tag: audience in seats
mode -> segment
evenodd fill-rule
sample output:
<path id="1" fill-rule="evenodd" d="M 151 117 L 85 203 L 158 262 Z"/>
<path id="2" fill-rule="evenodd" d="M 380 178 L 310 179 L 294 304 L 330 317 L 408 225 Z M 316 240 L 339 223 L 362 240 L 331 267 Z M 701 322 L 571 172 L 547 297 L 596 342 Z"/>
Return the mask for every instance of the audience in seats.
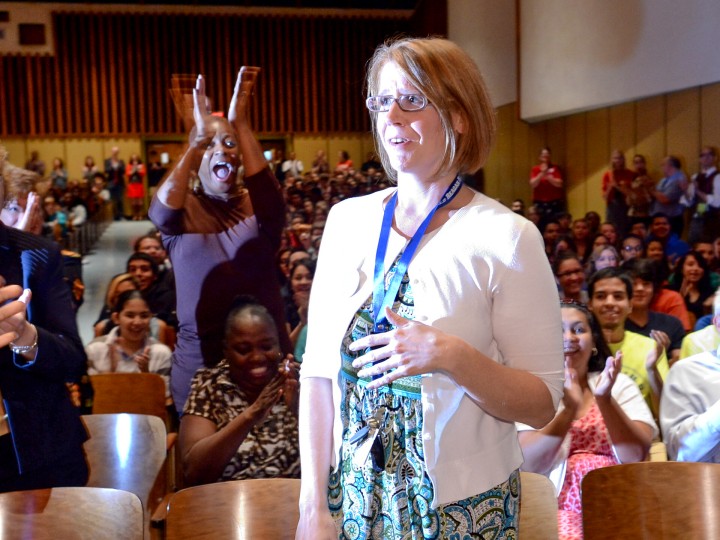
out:
<path id="1" fill-rule="evenodd" d="M 661 176 L 657 174 L 657 160 L 649 172 L 644 156 L 634 155 L 631 170 L 626 167 L 622 151 L 613 151 L 611 169 L 603 176 L 603 193 L 607 202 L 606 222 L 600 223 L 605 207 L 594 208 L 575 221 L 565 207 L 561 170 L 545 148 L 530 175 L 534 204 L 526 208 L 527 217 L 542 230 L 549 262 L 556 276 L 559 297 L 588 303 L 614 350 L 622 351 L 622 370 L 634 380 L 655 414 L 659 413 L 671 459 L 718 461 L 715 453 L 717 365 L 716 352 L 720 344 L 720 316 L 714 294 L 720 284 L 720 179 L 715 148 L 703 146 L 695 174 L 688 183 L 677 158 L 669 156 L 663 160 Z M 236 193 L 253 201 L 232 209 L 216 199 L 210 171 L 200 172 L 200 188 L 185 195 L 196 203 L 219 207 L 223 217 L 252 208 L 249 220 L 269 226 L 271 238 L 263 248 L 262 275 L 272 275 L 270 289 L 283 284 L 281 299 L 273 292 L 271 306 L 285 355 L 295 346 L 295 357 L 301 360 L 307 326 L 308 276 L 297 279 L 304 282 L 295 286 L 291 268 L 312 277 L 329 209 L 340 201 L 388 188 L 388 179 L 377 162 L 356 171 L 345 155 L 338 158 L 338 169 L 333 171 L 321 149 L 307 172 L 292 153 L 276 165 L 286 181 L 278 186 L 266 172 L 247 166 L 246 188 Z M 43 201 L 48 197 L 54 237 L 67 245 L 72 232 L 88 224 L 103 208 L 106 201 L 114 196 L 116 214 L 121 217 L 126 184 L 130 196 L 132 171 L 119 157 L 119 149 L 113 148 L 107 171 L 111 178 L 109 190 L 100 157 L 89 156 L 75 180 L 56 159 L 51 178 L 5 164 L 5 201 L 0 218 L 5 225 L 42 234 Z M 153 213 L 164 234 L 162 240 L 152 232 L 138 239 L 133 250 L 143 254 L 126 267 L 133 273 L 114 277 L 107 290 L 107 305 L 94 330 L 101 339 L 87 345 L 91 363 L 101 345 L 124 343 L 121 312 L 114 316 L 111 307 L 121 293 L 141 288 L 151 311 L 176 325 L 175 310 L 159 300 L 176 289 L 166 246 L 189 272 L 206 260 L 201 249 L 182 259 L 179 254 L 184 234 L 207 230 L 177 227 L 174 220 L 185 208 L 169 205 L 160 197 Z M 234 268 L 219 279 L 208 271 L 201 283 L 188 276 L 181 290 L 198 289 L 185 313 L 196 321 L 196 309 L 202 304 L 201 320 L 210 322 L 207 327 L 192 321 L 187 342 L 197 362 L 187 368 L 186 387 L 196 370 L 232 356 L 222 345 L 222 323 L 233 297 L 245 291 Z M 165 321 L 151 316 L 146 334 L 172 346 Z M 222 119 L 200 122 L 209 129 L 234 129 L 237 142 L 248 134 Z M 143 366 L 143 350 L 122 349 L 124 365 Z M 235 266 L 255 244 L 233 247 L 233 256 L 224 262 Z M 45 169 L 35 150 L 27 168 Z M 587 376 L 588 389 L 603 375 L 591 369 Z M 258 186 L 272 201 L 255 205 Z M 626 387 L 627 379 L 619 375 L 610 393 Z M 562 311 L 583 319 L 582 309 L 565 306 Z M 513 210 L 522 214 L 523 200 L 513 201 Z M 709 320 L 713 323 L 693 332 L 694 324 Z M 222 283 L 209 297 L 203 288 Z M 566 381 L 566 393 L 577 386 L 574 381 Z M 143 216 L 141 206 L 136 206 L 134 216 Z M 677 234 L 684 219 L 688 230 Z M 535 458 L 526 453 L 528 468 Z M 605 267 L 622 266 L 609 274 Z M 554 185 L 545 195 L 540 188 Z M 198 225 L 192 218 L 182 224 Z M 200 164 L 205 152 L 198 150 Z M 263 235 L 252 241 L 267 241 Z M 209 481 L 225 476 L 223 471 Z"/>
<path id="2" fill-rule="evenodd" d="M 518 425 L 520 441 L 525 459 L 522 470 L 548 475 L 554 483 L 558 497 L 558 526 L 560 539 L 565 540 L 582 538 L 581 482 L 584 476 L 591 470 L 620 463 L 630 463 L 645 460 L 651 441 L 658 432 L 653 416 L 639 390 L 632 380 L 622 373 L 624 355 L 619 351 L 612 355 L 599 326 L 592 314 L 584 307 L 575 303 L 561 303 L 565 365 L 565 381 L 563 398 L 555 418 L 541 430 L 533 430 L 528 426 Z"/>

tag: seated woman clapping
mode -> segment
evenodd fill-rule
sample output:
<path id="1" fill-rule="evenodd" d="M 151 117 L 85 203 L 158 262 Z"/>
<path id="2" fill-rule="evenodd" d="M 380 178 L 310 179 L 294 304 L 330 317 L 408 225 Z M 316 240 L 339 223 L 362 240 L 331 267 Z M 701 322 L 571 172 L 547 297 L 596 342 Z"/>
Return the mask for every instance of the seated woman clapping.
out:
<path id="1" fill-rule="evenodd" d="M 111 317 L 111 312 L 119 297 L 123 292 L 138 289 L 137 285 L 133 276 L 128 273 L 121 273 L 112 277 L 107 287 L 105 299 L 105 303 L 93 328 L 95 337 L 100 337 L 106 335 L 118 325 Z M 168 338 L 167 325 L 163 320 L 153 316 L 150 320 L 149 325 L 150 335 L 157 340 L 165 345 L 169 345 Z"/>
<path id="2" fill-rule="evenodd" d="M 97 338 L 86 346 L 88 361 L 88 371 L 90 375 L 101 373 L 121 373 L 146 372 L 160 374 L 166 382 L 166 395 L 169 399 L 169 378 L 171 363 L 171 350 L 150 335 L 150 322 L 152 315 L 147 303 L 140 292 L 134 289 L 123 292 L 119 295 L 112 310 L 111 317 L 114 326 L 108 334 Z"/>
<path id="3" fill-rule="evenodd" d="M 198 370 L 193 380 L 180 425 L 179 441 L 186 484 L 191 485 L 238 479 L 283 477 L 298 478 L 300 473 L 297 414 L 298 366 L 291 355 L 284 357 L 280 349 L 278 332 L 273 319 L 265 307 L 246 297 L 240 297 L 226 319 L 224 351 L 225 357 L 217 366 Z"/>
<path id="4" fill-rule="evenodd" d="M 612 357 L 599 326 L 592 315 L 583 305 L 574 302 L 561 304 L 566 375 L 563 399 L 555 418 L 541 430 L 534 431 L 526 426 L 518 426 L 519 436 L 525 459 L 522 469 L 548 475 L 555 485 L 559 504 L 558 522 L 561 539 L 582 538 L 582 516 L 580 488 L 583 477 L 591 470 L 606 466 L 640 461 L 645 459 L 652 440 L 658 433 L 652 414 L 635 383 L 621 372 L 622 363 L 621 352 Z"/>

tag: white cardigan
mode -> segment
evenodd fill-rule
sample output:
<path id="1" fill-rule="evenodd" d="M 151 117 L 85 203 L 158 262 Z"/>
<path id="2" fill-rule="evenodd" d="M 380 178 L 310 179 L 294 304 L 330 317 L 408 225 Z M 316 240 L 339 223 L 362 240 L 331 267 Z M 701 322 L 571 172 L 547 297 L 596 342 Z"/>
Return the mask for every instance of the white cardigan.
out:
<path id="1" fill-rule="evenodd" d="M 555 283 L 544 250 L 542 237 L 533 224 L 491 199 L 477 192 L 469 204 L 455 212 L 443 227 L 425 235 L 408 269 L 415 300 L 414 319 L 463 339 L 489 357 L 509 367 L 532 372 L 546 383 L 556 407 L 563 392 L 563 356 L 560 312 Z M 340 391 L 340 344 L 353 316 L 372 291 L 375 253 L 382 219 L 383 201 L 393 189 L 348 200 L 333 207 L 325 229 L 311 295 L 307 343 L 300 378 L 321 377 L 332 379 L 335 416 L 333 466 L 337 467 L 343 431 L 339 415 Z M 422 377 L 423 441 L 426 465 L 435 490 L 434 507 L 484 492 L 503 481 L 523 462 L 514 423 L 501 421 L 485 413 L 447 376 L 433 372 Z M 392 231 L 384 264 L 387 269 L 405 244 L 405 238 Z"/>

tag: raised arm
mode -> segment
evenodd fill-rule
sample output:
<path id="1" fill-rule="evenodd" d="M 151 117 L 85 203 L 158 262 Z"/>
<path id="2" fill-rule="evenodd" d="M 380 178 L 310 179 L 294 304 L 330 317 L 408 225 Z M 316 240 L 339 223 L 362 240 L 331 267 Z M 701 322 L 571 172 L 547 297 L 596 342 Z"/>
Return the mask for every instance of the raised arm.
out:
<path id="1" fill-rule="evenodd" d="M 196 86 L 193 92 L 193 115 L 195 126 L 189 135 L 189 145 L 178 162 L 160 186 L 156 194 L 157 199 L 166 206 L 173 209 L 180 209 L 184 207 L 186 197 L 189 190 L 189 181 L 193 172 L 198 171 L 207 146 L 211 141 L 214 134 L 209 132 L 206 120 L 208 113 L 206 109 L 207 104 L 204 78 L 200 74 L 196 82 Z"/>
<path id="2" fill-rule="evenodd" d="M 596 386 L 593 390 L 596 402 L 601 413 L 618 459 L 622 463 L 628 463 L 641 461 L 645 458 L 650 447 L 653 435 L 653 427 L 644 422 L 631 419 L 612 395 L 611 392 L 622 369 L 622 357 L 620 351 L 613 357 L 608 358 L 604 369 Z M 638 390 L 635 400 L 639 404 L 643 400 Z"/>
<path id="3" fill-rule="evenodd" d="M 268 167 L 261 145 L 256 139 L 249 123 L 248 113 L 250 98 L 261 68 L 251 66 L 243 66 L 239 71 L 228 113 L 228 118 L 238 134 L 243 163 L 245 170 L 245 176 L 251 176 Z"/>
<path id="4" fill-rule="evenodd" d="M 518 436 L 523 452 L 524 460 L 522 469 L 526 471 L 547 474 L 552 468 L 565 438 L 574 420 L 578 410 L 582 405 L 583 393 L 577 379 L 577 372 L 573 369 L 566 367 L 563 399 L 562 401 L 563 407 L 547 425 L 538 430 L 527 430 L 519 431 Z"/>

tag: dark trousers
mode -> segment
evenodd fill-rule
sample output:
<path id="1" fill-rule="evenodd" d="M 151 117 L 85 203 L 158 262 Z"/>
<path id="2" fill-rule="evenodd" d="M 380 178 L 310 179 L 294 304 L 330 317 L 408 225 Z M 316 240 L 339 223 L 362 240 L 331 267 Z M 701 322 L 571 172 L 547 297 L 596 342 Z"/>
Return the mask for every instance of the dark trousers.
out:
<path id="1" fill-rule="evenodd" d="M 114 219 L 119 220 L 124 217 L 124 186 L 111 186 L 109 190 L 114 211 Z"/>

